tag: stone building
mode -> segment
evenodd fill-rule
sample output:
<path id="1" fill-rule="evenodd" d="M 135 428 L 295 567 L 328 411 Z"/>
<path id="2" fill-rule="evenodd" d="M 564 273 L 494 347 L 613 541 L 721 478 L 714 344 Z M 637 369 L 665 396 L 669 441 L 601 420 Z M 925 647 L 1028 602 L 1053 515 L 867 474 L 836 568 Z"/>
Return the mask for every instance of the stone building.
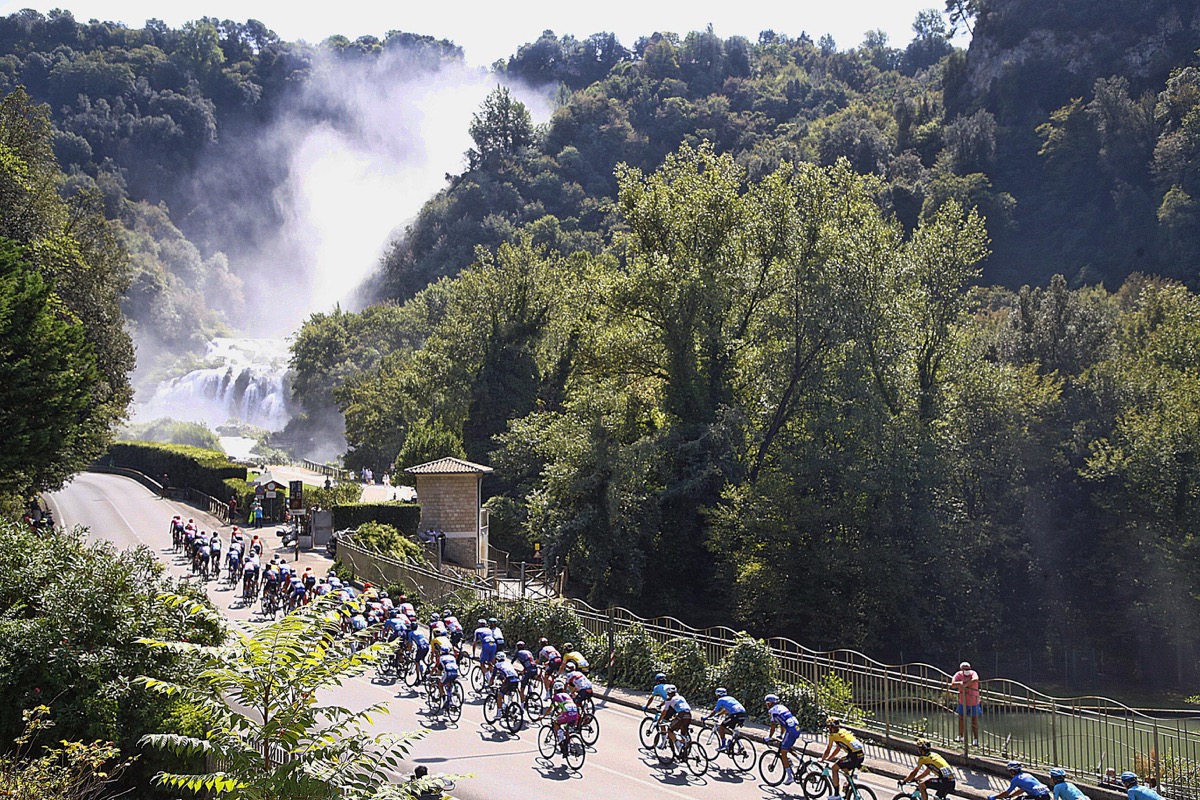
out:
<path id="1" fill-rule="evenodd" d="M 424 539 L 441 534 L 445 537 L 444 557 L 447 561 L 471 568 L 482 569 L 488 558 L 489 548 L 486 512 L 482 510 L 481 484 L 484 475 L 493 472 L 492 468 L 457 458 L 447 457 L 427 463 L 405 468 L 405 472 L 414 477 L 420 510 L 419 537 Z"/>

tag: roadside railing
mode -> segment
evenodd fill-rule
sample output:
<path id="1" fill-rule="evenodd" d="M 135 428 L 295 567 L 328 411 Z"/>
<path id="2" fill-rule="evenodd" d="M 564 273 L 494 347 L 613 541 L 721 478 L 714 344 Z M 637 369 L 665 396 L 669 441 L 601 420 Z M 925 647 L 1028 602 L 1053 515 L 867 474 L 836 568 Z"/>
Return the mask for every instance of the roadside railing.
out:
<path id="1" fill-rule="evenodd" d="M 338 559 L 352 570 L 355 577 L 382 585 L 399 583 L 414 588 L 423 600 L 437 606 L 445 605 L 443 601 L 453 595 L 468 593 L 476 597 L 487 598 L 496 596 L 496 585 L 477 577 L 473 573 L 456 571 L 446 565 L 439 569 L 398 559 L 361 545 L 351 536 L 338 539 Z"/>
<path id="2" fill-rule="evenodd" d="M 833 674 L 850 685 L 854 704 L 866 713 L 856 724 L 876 734 L 883 744 L 923 737 L 964 758 L 1017 759 L 1036 768 L 1063 766 L 1078 780 L 1095 783 L 1110 765 L 1119 773 L 1128 769 L 1157 780 L 1161 792 L 1172 800 L 1200 800 L 1200 711 L 1174 710 L 1153 712 L 1135 709 L 1113 700 L 1096 696 L 1066 698 L 1049 696 L 1016 681 L 1000 678 L 981 681 L 981 706 L 978 745 L 973 744 L 970 718 L 966 720 L 964 739 L 959 740 L 958 696 L 950 690 L 951 674 L 925 662 L 887 665 L 853 650 L 813 651 L 786 637 L 767 641 L 779 665 L 778 682 L 811 686 Z M 566 597 L 591 635 L 610 637 L 637 625 L 662 646 L 685 639 L 696 642 L 714 667 L 727 657 L 742 634 L 727 627 L 696 629 L 673 617 L 643 618 L 623 608 L 597 609 L 578 599 Z"/>
<path id="3" fill-rule="evenodd" d="M 297 463 L 304 468 L 317 473 L 331 477 L 336 481 L 354 480 L 353 474 L 348 470 L 330 465 L 313 461 L 308 459 L 300 459 Z"/>

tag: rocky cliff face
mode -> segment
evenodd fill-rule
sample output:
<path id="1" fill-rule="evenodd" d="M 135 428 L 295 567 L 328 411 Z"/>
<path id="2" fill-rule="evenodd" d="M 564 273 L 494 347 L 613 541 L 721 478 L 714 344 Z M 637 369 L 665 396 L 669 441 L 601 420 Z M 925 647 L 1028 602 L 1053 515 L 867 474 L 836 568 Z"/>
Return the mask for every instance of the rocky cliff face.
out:
<path id="1" fill-rule="evenodd" d="M 1087 97 L 1096 78 L 1123 75 L 1129 79 L 1134 92 L 1160 87 L 1173 68 L 1196 62 L 1195 52 L 1200 46 L 1200 3 L 1193 0 L 983 0 L 959 84 L 947 87 L 950 105 L 963 109 L 985 105 L 1004 122 L 1015 123 L 1025 119 L 1041 119 L 1074 97 Z"/>

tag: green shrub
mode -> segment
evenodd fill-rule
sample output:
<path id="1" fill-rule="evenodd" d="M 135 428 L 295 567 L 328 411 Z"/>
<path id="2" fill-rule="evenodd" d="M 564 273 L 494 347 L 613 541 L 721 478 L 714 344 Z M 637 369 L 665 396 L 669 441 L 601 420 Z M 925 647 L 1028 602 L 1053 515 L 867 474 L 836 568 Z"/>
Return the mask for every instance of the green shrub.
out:
<path id="1" fill-rule="evenodd" d="M 659 645 L 646 631 L 641 625 L 634 624 L 615 637 L 615 649 L 613 665 L 607 676 L 610 686 L 632 688 L 644 690 L 651 687 L 653 675 L 660 670 L 665 671 L 667 666 Z"/>
<path id="2" fill-rule="evenodd" d="M 403 560 L 425 561 L 424 549 L 419 543 L 403 534 L 393 525 L 375 522 L 365 522 L 357 527 L 357 531 L 354 538 L 360 544 L 384 554 Z"/>
<path id="3" fill-rule="evenodd" d="M 383 503 L 354 503 L 331 506 L 332 522 L 335 530 L 360 527 L 363 523 L 370 522 L 386 523 L 397 528 L 406 535 L 413 536 L 417 535 L 420 516 L 420 508 L 418 504 L 393 502 Z"/>
<path id="4" fill-rule="evenodd" d="M 507 648 L 512 651 L 517 641 L 524 640 L 531 649 L 536 649 L 537 640 L 544 636 L 558 649 L 564 642 L 571 642 L 583 647 L 587 638 L 587 630 L 573 607 L 568 603 L 561 601 L 538 601 L 523 599 L 512 601 L 502 601 L 489 599 L 468 604 L 459 617 L 465 628 L 473 628 L 478 619 L 497 618 L 505 635 Z M 591 661 L 597 656 L 583 648 L 582 653 Z"/>
<path id="5" fill-rule="evenodd" d="M 319 486 L 305 486 L 305 502 L 309 508 L 319 506 L 324 509 L 333 509 L 337 507 L 358 504 L 361 499 L 363 491 L 362 484 L 352 481 L 341 481 L 336 483 L 332 483 L 329 489 L 325 489 L 323 485 Z"/>
<path id="6" fill-rule="evenodd" d="M 716 685 L 714 668 L 710 665 L 702 648 L 694 639 L 679 639 L 669 642 L 665 649 L 667 666 L 665 671 L 671 682 L 677 686 L 679 692 L 689 699 L 694 707 L 700 707 L 709 704 Z"/>
<path id="7" fill-rule="evenodd" d="M 716 669 L 719 682 L 732 694 L 741 700 L 751 714 L 760 719 L 765 716 L 761 700 L 766 694 L 775 692 L 777 685 L 778 664 L 768 645 L 762 640 L 753 638 L 743 633 L 738 635 L 734 647 Z"/>
<path id="8" fill-rule="evenodd" d="M 831 715 L 836 716 L 849 723 L 860 723 L 868 717 L 869 713 L 854 704 L 851 684 L 837 675 L 831 672 L 818 679 L 813 689 L 815 693 L 815 701 L 827 716 Z"/>
<path id="9" fill-rule="evenodd" d="M 246 480 L 247 473 L 245 468 L 232 463 L 223 452 L 182 445 L 173 445 L 144 442 L 114 442 L 101 462 L 110 465 L 139 471 L 156 481 L 160 481 L 164 473 L 168 474 L 170 486 L 192 488 L 226 501 L 224 480 L 232 478 Z"/>
<path id="10" fill-rule="evenodd" d="M 776 688 L 775 693 L 779 695 L 781 701 L 793 714 L 797 719 L 803 731 L 816 731 L 822 727 L 828 714 L 818 701 L 817 694 L 812 686 L 797 684 L 783 684 Z M 760 705 L 761 697 L 753 698 L 738 698 L 749 708 Z"/>

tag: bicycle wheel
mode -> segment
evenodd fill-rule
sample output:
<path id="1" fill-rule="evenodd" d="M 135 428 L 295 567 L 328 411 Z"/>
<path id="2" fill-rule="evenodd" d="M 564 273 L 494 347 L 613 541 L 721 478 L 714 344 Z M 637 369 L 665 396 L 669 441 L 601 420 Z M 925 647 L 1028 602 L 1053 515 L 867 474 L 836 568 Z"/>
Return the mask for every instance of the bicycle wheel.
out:
<path id="1" fill-rule="evenodd" d="M 708 770 L 710 759 L 703 745 L 697 741 L 692 741 L 686 746 L 684 759 L 686 767 L 691 773 L 697 777 L 703 776 Z"/>
<path id="2" fill-rule="evenodd" d="M 592 698 L 587 697 L 577 703 L 581 716 L 595 716 L 595 707 Z"/>
<path id="3" fill-rule="evenodd" d="M 570 734 L 567 738 L 567 746 L 565 755 L 567 767 L 573 771 L 579 771 L 583 766 L 586 756 L 586 747 L 580 737 L 576 734 Z"/>
<path id="4" fill-rule="evenodd" d="M 404 666 L 402 674 L 404 682 L 408 687 L 415 687 L 419 680 L 422 673 L 418 668 L 419 666 L 418 662 L 414 660 L 411 660 Z"/>
<path id="5" fill-rule="evenodd" d="M 538 750 L 542 757 L 548 760 L 552 759 L 557 745 L 555 733 L 551 725 L 547 724 L 541 727 L 538 736 Z"/>
<path id="6" fill-rule="evenodd" d="M 678 745 L 672 741 L 666 731 L 660 730 L 656 734 L 656 738 L 654 744 L 654 750 L 656 755 L 660 762 L 670 762 L 675 760 Z"/>
<path id="7" fill-rule="evenodd" d="M 754 766 L 756 759 L 756 751 L 753 741 L 734 733 L 728 742 L 727 753 L 733 762 L 736 769 L 747 774 Z"/>
<path id="8" fill-rule="evenodd" d="M 773 787 L 781 784 L 785 775 L 785 769 L 779 751 L 775 749 L 770 749 L 765 751 L 759 759 L 758 766 L 760 776 L 765 784 Z"/>
<path id="9" fill-rule="evenodd" d="M 446 713 L 449 720 L 455 723 L 461 718 L 464 700 L 462 689 L 458 683 L 454 683 L 450 688 L 449 697 L 449 702 L 446 707 Z"/>
<path id="10" fill-rule="evenodd" d="M 815 762 L 806 762 L 801 765 L 800 787 L 807 800 L 819 800 L 832 796 L 832 785 L 828 776 L 826 776 L 823 770 L 817 771 Z"/>
<path id="11" fill-rule="evenodd" d="M 540 691 L 531 686 L 524 705 L 528 718 L 532 721 L 544 713 L 544 702 Z"/>
<path id="12" fill-rule="evenodd" d="M 850 796 L 858 800 L 877 800 L 877 797 L 872 788 L 864 784 L 858 783 L 856 780 L 853 784 L 853 790 Z"/>
<path id="13" fill-rule="evenodd" d="M 597 743 L 600 733 L 600 727 L 598 719 L 594 716 L 583 718 L 582 716 L 579 728 L 579 734 L 581 739 L 589 746 L 593 746 Z"/>
<path id="14" fill-rule="evenodd" d="M 502 719 L 502 725 L 512 734 L 516 734 L 521 730 L 524 721 L 521 706 L 513 700 L 505 706 Z"/>
<path id="15" fill-rule="evenodd" d="M 654 750 L 658 732 L 655 723 L 655 718 L 651 717 L 645 717 L 639 725 L 639 739 L 644 749 L 650 750 Z"/>
<path id="16" fill-rule="evenodd" d="M 484 686 L 484 676 L 482 666 L 477 662 L 472 662 L 470 672 L 469 679 L 472 690 L 476 695 L 482 693 Z"/>
<path id="17" fill-rule="evenodd" d="M 492 693 L 486 697 L 483 707 L 483 717 L 484 721 L 490 724 L 496 721 L 498 714 L 498 708 L 496 695 Z"/>
<path id="18" fill-rule="evenodd" d="M 720 739 L 715 727 L 705 727 L 702 733 L 697 736 L 697 739 L 703 743 L 707 751 L 711 753 L 717 753 L 720 743 Z"/>
<path id="19" fill-rule="evenodd" d="M 439 682 L 436 676 L 431 674 L 426 679 L 424 686 L 424 691 L 427 705 L 431 710 L 435 710 L 442 701 L 439 690 Z"/>

